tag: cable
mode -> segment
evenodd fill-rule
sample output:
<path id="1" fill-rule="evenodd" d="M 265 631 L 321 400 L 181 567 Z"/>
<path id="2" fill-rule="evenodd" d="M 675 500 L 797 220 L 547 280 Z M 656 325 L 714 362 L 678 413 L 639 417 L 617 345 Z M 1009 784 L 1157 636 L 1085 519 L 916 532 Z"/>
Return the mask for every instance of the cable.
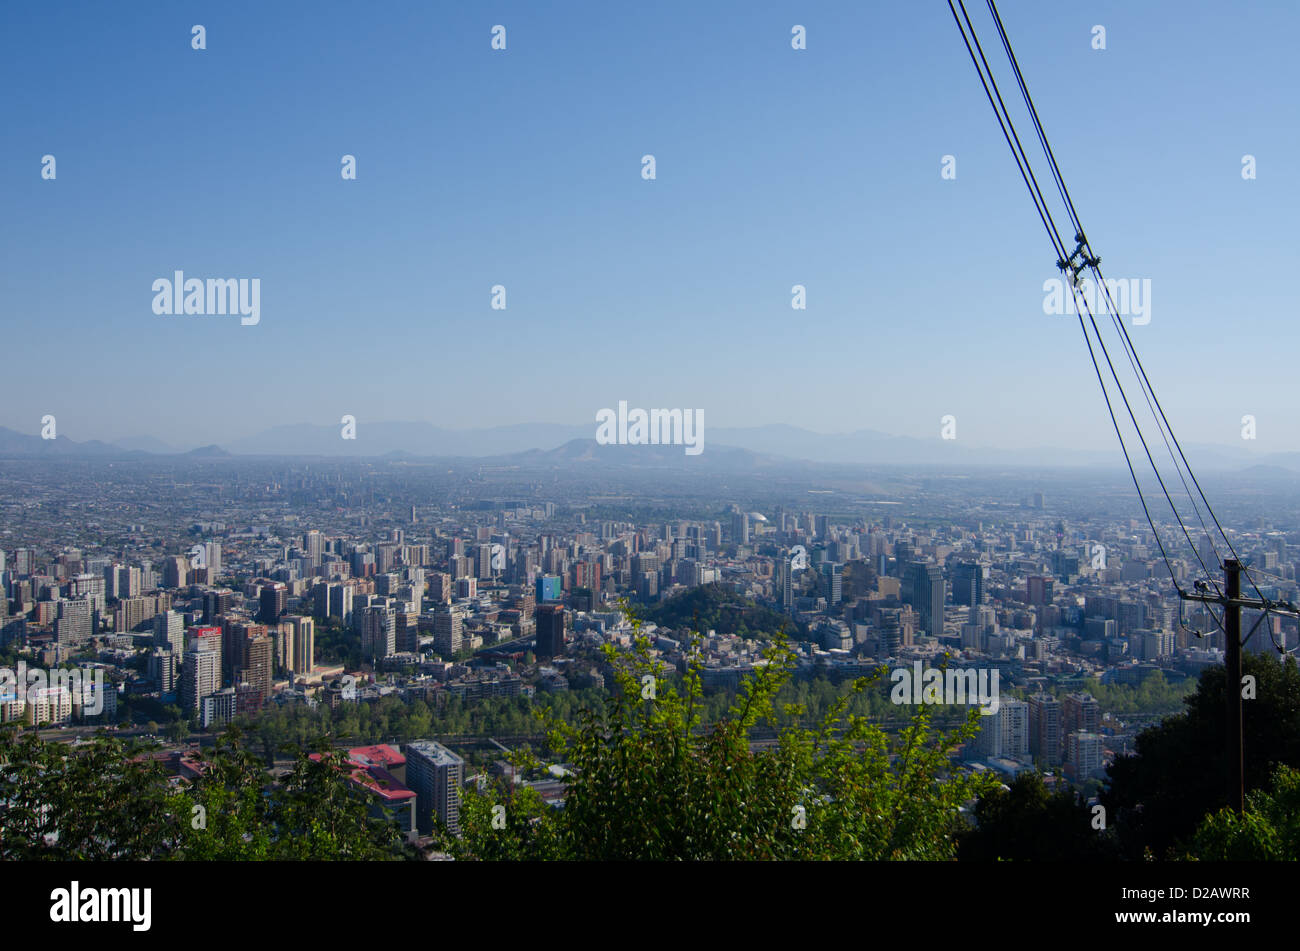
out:
<path id="1" fill-rule="evenodd" d="M 1091 268 L 1099 286 L 1105 293 L 1106 299 L 1125 344 L 1126 352 L 1131 354 L 1131 359 L 1136 365 L 1135 371 L 1140 377 L 1144 395 L 1149 392 L 1148 407 L 1154 401 L 1156 409 L 1151 410 L 1154 418 L 1158 409 L 1157 424 L 1161 431 L 1162 439 L 1166 428 L 1190 477 L 1218 530 L 1234 559 L 1239 561 L 1230 540 L 1224 531 L 1191 468 L 1156 395 L 1125 326 L 1119 316 L 1099 266 L 1100 262 L 1087 239 L 1073 202 L 1047 138 L 1030 93 L 1024 79 L 994 0 L 986 0 L 1011 64 L 1037 133 L 1057 185 L 1079 239 L 1093 261 Z M 1215 553 L 1219 557 L 1217 547 L 1212 536 L 1200 515 L 1199 509 L 1184 480 L 1184 487 Z M 1260 599 L 1264 600 L 1261 592 L 1249 574 L 1243 570 Z M 1223 593 L 1206 568 L 1207 574 L 1221 597 Z M 1181 478 L 1182 469 L 1178 467 L 1177 458 L 1173 460 Z M 1204 569 L 1206 567 L 1197 552 L 1198 559 Z M 1175 507 L 1175 516 L 1181 522 Z M 1172 459 L 1173 450 L 1169 450 Z"/>
<path id="2" fill-rule="evenodd" d="M 969 55 L 976 68 L 1006 139 L 1037 208 L 1054 246 L 1058 250 L 1061 260 L 1059 266 L 1064 270 L 1067 261 L 1073 258 L 1065 254 L 1065 246 L 1059 235 L 1032 170 L 1032 166 L 1022 147 L 1016 152 L 1020 140 L 991 70 L 984 55 L 977 33 L 962 0 L 956 0 L 962 11 L 962 18 L 958 17 L 953 2 L 949 0 L 950 9 L 961 33 Z M 1085 299 L 1082 308 L 1078 306 L 1080 298 L 1077 284 L 1072 282 L 1072 297 L 1075 301 L 1080 323 L 1112 422 L 1146 518 L 1159 547 L 1172 581 L 1181 598 L 1184 593 L 1172 568 L 1168 554 L 1151 515 L 1118 424 L 1104 379 L 1101 374 L 1094 350 L 1083 321 L 1083 313 L 1087 313 L 1100 347 L 1149 461 L 1174 514 L 1190 544 L 1190 538 L 1155 464 L 1128 400 L 1091 311 Z M 972 40 L 980 54 L 978 61 L 971 47 Z M 968 27 L 970 31 L 970 39 L 965 35 Z M 1082 242 L 1082 231 L 1076 236 Z M 1072 221 L 1076 217 L 1071 209 Z M 985 65 L 981 70 L 980 60 Z M 961 25 L 964 17 L 966 26 Z"/>
<path id="3" fill-rule="evenodd" d="M 1292 602 L 1277 602 L 1266 599 L 1227 535 L 1195 475 L 1150 382 L 1100 268 L 1100 260 L 1089 243 L 1026 84 L 994 0 L 986 0 L 1059 192 L 1076 232 L 1076 251 L 1068 256 L 1027 155 L 962 0 L 957 0 L 963 15 L 959 18 L 951 0 L 949 7 L 1008 144 L 1046 230 L 1060 256 L 1058 268 L 1071 271 L 1071 288 L 1081 327 L 1111 420 L 1148 522 L 1181 600 L 1186 600 L 1145 500 L 1125 443 L 1082 315 L 1086 314 L 1120 396 L 1167 502 L 1193 553 L 1220 599 L 1224 595 L 1197 548 L 1170 494 L 1127 397 L 1090 306 L 1078 287 L 1078 274 L 1086 265 L 1104 296 L 1106 308 L 1120 336 L 1123 349 L 1183 487 L 1216 559 L 1221 559 L 1218 548 L 1183 474 L 1184 468 L 1234 559 L 1258 596 L 1263 611 L 1245 640 L 1250 639 L 1261 620 L 1277 609 L 1300 613 Z M 1281 653 L 1291 653 L 1278 643 L 1269 627 L 1270 638 Z M 1223 622 L 1207 607 L 1207 611 L 1222 630 Z M 1083 256 L 1079 266 L 1070 267 L 1076 256 Z M 980 53 L 978 61 L 970 41 Z"/>
<path id="4" fill-rule="evenodd" d="M 1064 255 L 1065 251 L 1048 211 L 1041 199 L 1041 193 L 1036 187 L 1036 180 L 1034 185 L 1030 184 L 1031 173 L 1027 172 L 1021 161 L 1020 154 L 1012 143 L 1012 138 L 1003 122 L 1002 114 L 994 102 L 994 98 L 972 47 L 951 0 L 948 0 L 948 4 L 960 31 L 969 55 L 976 69 L 1004 136 L 1016 162 L 1026 186 L 1029 191 L 1043 224 L 1059 253 Z M 963 15 L 965 10 L 963 5 Z"/>

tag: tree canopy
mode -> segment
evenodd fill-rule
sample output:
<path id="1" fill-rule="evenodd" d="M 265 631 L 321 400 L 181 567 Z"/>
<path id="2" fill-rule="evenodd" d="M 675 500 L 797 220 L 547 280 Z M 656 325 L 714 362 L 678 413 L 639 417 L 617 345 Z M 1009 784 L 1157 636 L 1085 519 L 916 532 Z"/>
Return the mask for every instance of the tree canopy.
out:
<path id="1" fill-rule="evenodd" d="M 569 770 L 562 809 L 547 808 L 533 790 L 504 783 L 466 789 L 461 814 L 462 838 L 446 837 L 446 847 L 461 859 L 550 858 L 577 860 L 952 859 L 966 821 L 960 809 L 995 783 L 988 775 L 964 773 L 951 766 L 949 753 L 975 733 L 977 714 L 949 735 L 932 730 L 929 707 L 918 706 L 908 726 L 892 737 L 863 717 L 847 712 L 848 696 L 839 697 L 816 727 L 794 726 L 803 711 L 774 702 L 796 659 L 779 636 L 766 652 L 767 662 L 746 679 L 724 718 L 707 727 L 701 722 L 702 692 L 696 663 L 676 685 L 639 633 L 630 654 L 607 649 L 617 688 L 597 707 L 584 711 L 577 724 L 551 720 L 551 748 Z M 778 727 L 774 740 L 762 745 L 751 744 L 750 731 L 762 722 Z M 871 683 L 862 677 L 853 692 L 865 691 Z"/>

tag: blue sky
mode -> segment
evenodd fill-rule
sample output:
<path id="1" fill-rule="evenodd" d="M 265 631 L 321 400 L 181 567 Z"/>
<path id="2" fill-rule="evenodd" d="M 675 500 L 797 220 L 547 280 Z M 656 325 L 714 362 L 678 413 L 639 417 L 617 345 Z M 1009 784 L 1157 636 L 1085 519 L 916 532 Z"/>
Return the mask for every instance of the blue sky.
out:
<path id="1" fill-rule="evenodd" d="M 827 433 L 863 429 L 938 439 L 941 415 L 957 415 L 959 438 L 973 446 L 1114 445 L 1077 322 L 1043 315 L 1041 282 L 1055 274 L 1047 241 L 943 1 L 900 4 L 786 3 L 7 4 L 0 27 L 0 315 L 5 343 L 0 425 L 34 434 L 47 412 L 72 439 L 153 435 L 182 446 L 228 441 L 279 423 L 403 419 L 461 428 L 523 422 L 584 423 L 604 406 L 702 407 L 711 427 L 788 423 Z M 1300 450 L 1293 294 L 1300 144 L 1295 3 L 1093 3 L 1085 7 L 1004 0 L 999 6 L 1084 224 L 1110 278 L 1151 278 L 1151 323 L 1129 330 L 1182 440 L 1240 445 L 1240 416 L 1258 417 L 1258 450 Z M 151 282 L 179 268 L 188 276 L 261 278 L 261 322 L 154 315 Z M 982 4 L 968 3 L 990 56 L 996 37 Z M 790 287 L 807 286 L 808 310 L 791 310 Z M 489 308 L 491 285 L 506 285 L 508 309 Z M 340 179 L 342 155 L 357 156 L 357 181 Z M 791 25 L 807 27 L 808 49 L 791 50 Z M 1258 180 L 1242 181 L 1242 155 L 1256 155 Z M 492 25 L 507 27 L 507 50 L 490 49 Z M 191 50 L 191 25 L 205 25 L 207 50 Z M 644 153 L 656 155 L 657 181 L 641 180 Z M 41 180 L 42 155 L 57 157 L 57 180 Z M 940 179 L 942 155 L 956 155 L 957 179 Z M 1107 27 L 1107 50 L 1091 49 L 1092 25 Z M 1005 96 L 1015 87 L 995 57 Z"/>

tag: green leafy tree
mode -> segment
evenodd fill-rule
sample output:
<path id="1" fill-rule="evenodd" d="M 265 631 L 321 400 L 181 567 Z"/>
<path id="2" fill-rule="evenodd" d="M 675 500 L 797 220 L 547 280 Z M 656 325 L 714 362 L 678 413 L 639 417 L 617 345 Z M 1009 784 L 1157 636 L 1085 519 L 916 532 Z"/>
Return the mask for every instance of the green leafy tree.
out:
<path id="1" fill-rule="evenodd" d="M 1156 858 L 1176 858 L 1188 852 L 1192 837 L 1205 816 L 1228 805 L 1226 789 L 1225 667 L 1219 666 L 1203 670 L 1197 690 L 1185 698 L 1186 711 L 1140 733 L 1135 742 L 1136 755 L 1117 758 L 1108 771 L 1108 785 L 1101 798 L 1118 831 L 1125 856 L 1138 860 L 1148 853 Z M 1280 664 L 1272 657 L 1247 653 L 1243 658 L 1243 674 L 1255 678 L 1256 698 L 1243 701 L 1244 766 L 1246 791 L 1265 787 L 1278 763 L 1300 768 L 1300 672 L 1293 657 Z"/>
<path id="2" fill-rule="evenodd" d="M 982 797 L 975 807 L 976 826 L 962 836 L 957 858 L 962 860 L 1091 861 L 1118 859 L 1118 846 L 1113 829 L 1099 828 L 1093 811 L 1075 790 L 1065 787 L 1049 792 L 1041 773 L 1025 771 L 1015 778 L 1009 787 L 1001 787 Z"/>
<path id="3" fill-rule="evenodd" d="M 36 733 L 21 734 L 5 728 L 0 735 L 0 859 L 102 860 L 148 858 L 174 834 L 175 822 L 167 812 L 167 783 L 161 767 L 151 758 L 129 759 L 121 742 L 111 739 L 99 739 L 80 746 L 42 741 Z"/>
<path id="4" fill-rule="evenodd" d="M 347 779 L 352 768 L 331 752 L 316 760 L 300 753 L 285 779 L 275 783 L 255 755 L 243 748 L 238 730 L 227 733 L 201 762 L 199 776 L 187 786 L 173 788 L 163 767 L 153 756 L 133 754 L 119 741 L 103 736 L 81 746 L 43 742 L 37 735 L 0 730 L 0 859 L 105 860 L 370 860 L 409 857 L 395 823 L 370 815 L 369 802 Z"/>
<path id="5" fill-rule="evenodd" d="M 775 703 L 797 660 L 779 634 L 766 652 L 766 662 L 747 678 L 722 720 L 704 726 L 699 665 L 693 662 L 677 685 L 652 655 L 638 628 L 632 652 L 621 654 L 607 644 L 604 651 L 617 687 L 601 704 L 581 712 L 575 725 L 551 718 L 551 749 L 571 766 L 563 809 L 538 811 L 534 802 L 512 811 L 500 788 L 465 790 L 461 836 L 445 846 L 462 858 L 543 857 L 584 860 L 637 859 L 952 859 L 963 823 L 959 807 L 994 786 L 992 778 L 953 772 L 948 753 L 975 734 L 978 712 L 951 735 L 932 730 L 929 707 L 919 706 L 909 724 L 892 738 L 862 716 L 848 712 L 849 694 L 836 699 L 815 728 L 792 725 L 804 711 Z M 750 732 L 762 722 L 777 728 L 775 742 L 752 749 Z M 492 824 L 492 806 L 506 804 L 506 828 Z M 865 677 L 854 683 L 853 692 L 866 691 L 871 683 Z"/>
<path id="6" fill-rule="evenodd" d="M 1233 809 L 1225 808 L 1205 818 L 1195 833 L 1191 857 L 1211 861 L 1295 861 L 1300 858 L 1300 771 L 1284 765 L 1278 765 L 1268 788 L 1254 791 L 1248 797 L 1245 811 L 1239 816 Z"/>

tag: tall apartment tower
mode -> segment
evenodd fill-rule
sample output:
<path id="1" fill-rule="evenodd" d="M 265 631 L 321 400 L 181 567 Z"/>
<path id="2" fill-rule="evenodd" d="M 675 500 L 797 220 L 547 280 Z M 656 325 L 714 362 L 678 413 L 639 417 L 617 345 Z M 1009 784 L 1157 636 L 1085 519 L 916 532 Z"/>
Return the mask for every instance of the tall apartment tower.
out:
<path id="1" fill-rule="evenodd" d="M 1080 731 L 1068 735 L 1067 739 L 1066 762 L 1079 780 L 1085 778 L 1102 766 L 1103 741 L 1101 736 L 1095 733 Z"/>
<path id="2" fill-rule="evenodd" d="M 207 625 L 218 624 L 221 617 L 231 612 L 234 605 L 235 593 L 229 589 L 206 591 L 203 596 L 203 623 Z"/>
<path id="3" fill-rule="evenodd" d="M 154 617 L 154 633 L 153 642 L 155 646 L 169 648 L 175 657 L 180 658 L 184 651 L 184 618 L 170 609 Z"/>
<path id="4" fill-rule="evenodd" d="M 288 594 L 286 585 L 280 582 L 276 582 L 262 588 L 259 599 L 259 621 L 265 624 L 272 624 L 277 623 L 279 619 L 287 610 L 287 600 Z"/>
<path id="5" fill-rule="evenodd" d="M 464 760 L 439 743 L 427 739 L 408 743 L 404 751 L 406 758 L 405 784 L 417 794 L 416 811 L 417 829 L 423 836 L 432 833 L 434 814 L 454 834 L 459 835 L 460 788 L 463 778 Z"/>
<path id="6" fill-rule="evenodd" d="M 538 659 L 549 659 L 563 655 L 565 626 L 563 606 L 555 604 L 542 604 L 536 608 L 536 649 L 535 654 Z"/>
<path id="7" fill-rule="evenodd" d="M 179 655 L 169 647 L 163 646 L 153 648 L 148 658 L 148 674 L 157 684 L 160 694 L 167 696 L 175 696 L 177 685 L 177 662 Z"/>
<path id="8" fill-rule="evenodd" d="M 1002 755 L 1016 758 L 1025 757 L 1029 755 L 1028 704 L 1023 701 L 1004 699 L 1000 701 L 998 715 L 1000 720 L 1002 747 Z"/>
<path id="9" fill-rule="evenodd" d="M 353 611 L 354 589 L 351 585 L 343 584 L 329 584 L 328 589 L 328 616 L 337 619 L 345 624 L 351 623 Z"/>
<path id="10" fill-rule="evenodd" d="M 220 638 L 216 636 L 195 638 L 185 656 L 181 674 L 180 699 L 182 711 L 197 716 L 201 711 L 203 699 L 221 688 L 221 661 Z"/>
<path id="11" fill-rule="evenodd" d="M 238 681 L 250 684 L 261 699 L 265 700 L 271 695 L 273 676 L 273 664 L 274 648 L 272 639 L 264 631 L 247 636 L 241 644 L 242 654 L 236 673 Z"/>
<path id="12" fill-rule="evenodd" d="M 319 568 L 324 550 L 324 539 L 320 531 L 313 529 L 305 533 L 303 540 L 303 550 L 307 557 L 315 568 Z"/>
<path id="13" fill-rule="evenodd" d="M 908 567 L 903 591 L 905 603 L 910 603 L 920 616 L 921 627 L 929 634 L 937 637 L 943 634 L 943 611 L 945 595 L 945 584 L 942 567 L 924 562 L 912 562 Z"/>
<path id="14" fill-rule="evenodd" d="M 777 577 L 777 592 L 782 608 L 789 609 L 793 604 L 793 574 L 789 558 L 783 558 L 778 562 Z"/>
<path id="15" fill-rule="evenodd" d="M 1034 575 L 1028 577 L 1026 593 L 1027 603 L 1039 606 L 1049 604 L 1053 597 L 1053 583 L 1054 579 L 1050 577 Z"/>
<path id="16" fill-rule="evenodd" d="M 396 610 L 392 604 L 385 605 L 372 605 L 363 611 L 361 627 L 362 657 L 366 659 L 380 659 L 388 657 L 396 652 Z"/>
<path id="17" fill-rule="evenodd" d="M 975 742 L 977 751 L 983 756 L 1020 758 L 1029 755 L 1028 705 L 1024 701 L 1002 700 L 996 713 L 980 716 L 981 731 Z"/>
<path id="18" fill-rule="evenodd" d="M 955 564 L 951 571 L 952 595 L 952 603 L 974 607 L 987 603 L 988 566 L 975 562 L 964 562 Z"/>
<path id="19" fill-rule="evenodd" d="M 213 541 L 209 541 L 203 544 L 209 581 L 222 572 L 222 547 L 220 542 Z"/>
<path id="20" fill-rule="evenodd" d="M 842 585 L 843 565 L 837 562 L 824 562 L 821 567 L 827 583 L 827 605 L 838 605 L 842 599 Z M 940 618 L 942 618 L 942 608 L 940 608 Z"/>
<path id="21" fill-rule="evenodd" d="M 285 665 L 296 674 L 306 674 L 311 672 L 314 666 L 314 620 L 309 617 L 293 617 L 289 619 L 293 629 L 292 661 Z"/>
<path id="22" fill-rule="evenodd" d="M 1077 732 L 1098 733 L 1100 728 L 1101 714 L 1099 702 L 1088 693 L 1069 693 L 1061 702 L 1061 731 L 1064 736 Z"/>
<path id="23" fill-rule="evenodd" d="M 1063 759 L 1062 704 L 1052 696 L 1045 694 L 1038 694 L 1029 699 L 1029 711 L 1030 751 L 1031 755 L 1049 765 L 1060 765 Z"/>
<path id="24" fill-rule="evenodd" d="M 450 657 L 461 651 L 462 633 L 462 613 L 459 609 L 448 606 L 444 606 L 434 613 L 434 648 L 445 657 Z"/>

